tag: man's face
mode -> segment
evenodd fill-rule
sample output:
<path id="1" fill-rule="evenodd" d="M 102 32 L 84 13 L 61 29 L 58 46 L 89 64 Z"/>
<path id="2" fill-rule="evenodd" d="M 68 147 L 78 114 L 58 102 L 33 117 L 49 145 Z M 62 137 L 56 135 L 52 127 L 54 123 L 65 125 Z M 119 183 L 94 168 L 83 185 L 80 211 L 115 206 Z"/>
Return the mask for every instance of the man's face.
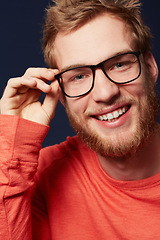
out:
<path id="1" fill-rule="evenodd" d="M 96 69 L 95 78 L 95 82 L 93 90 L 88 94 L 79 98 L 67 98 L 65 103 L 67 112 L 71 123 L 81 138 L 94 150 L 102 156 L 122 156 L 133 152 L 137 149 L 141 142 L 149 136 L 154 124 L 155 114 L 154 110 L 155 96 L 153 89 L 154 82 L 156 81 L 156 68 L 152 61 L 152 57 L 148 60 L 152 72 L 151 76 L 146 79 L 146 75 L 144 69 L 144 64 L 142 64 L 142 74 L 136 81 L 127 84 L 121 85 L 114 84 L 105 76 L 101 69 Z M 75 31 L 68 34 L 60 33 L 57 36 L 55 42 L 55 58 L 60 71 L 72 65 L 93 65 L 102 61 L 119 53 L 127 52 L 136 50 L 131 33 L 123 21 L 108 14 L 103 14 Z M 153 94 L 148 95 L 151 91 Z"/>

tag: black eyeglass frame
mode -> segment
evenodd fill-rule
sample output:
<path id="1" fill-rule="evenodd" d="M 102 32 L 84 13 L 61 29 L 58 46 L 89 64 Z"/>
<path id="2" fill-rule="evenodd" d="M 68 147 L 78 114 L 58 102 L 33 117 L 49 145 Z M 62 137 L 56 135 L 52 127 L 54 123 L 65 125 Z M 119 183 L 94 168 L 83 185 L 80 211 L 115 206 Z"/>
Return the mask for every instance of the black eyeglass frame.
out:
<path id="1" fill-rule="evenodd" d="M 55 75 L 55 78 L 58 82 L 61 89 L 65 96 L 69 97 L 70 98 L 74 98 L 81 97 L 88 94 L 90 92 L 91 92 L 94 86 L 95 78 L 95 70 L 98 68 L 100 68 L 108 79 L 112 82 L 119 85 L 126 84 L 134 81 L 140 77 L 141 73 L 141 65 L 139 57 L 139 55 L 143 52 L 139 51 L 135 51 L 131 52 L 128 52 L 115 55 L 95 65 L 85 65 L 71 68 L 61 72 Z M 103 67 L 104 62 L 105 62 L 113 58 L 120 56 L 126 55 L 127 54 L 134 54 L 137 58 L 139 65 L 139 73 L 137 77 L 131 80 L 124 82 L 116 82 L 110 78 L 106 72 L 105 71 Z M 86 92 L 82 94 L 75 96 L 71 96 L 66 93 L 65 92 L 62 85 L 60 81 L 61 77 L 62 74 L 68 71 L 81 68 L 85 68 L 83 67 L 92 69 L 93 79 L 92 84 L 90 89 Z M 63 79 L 62 80 L 63 82 Z"/>

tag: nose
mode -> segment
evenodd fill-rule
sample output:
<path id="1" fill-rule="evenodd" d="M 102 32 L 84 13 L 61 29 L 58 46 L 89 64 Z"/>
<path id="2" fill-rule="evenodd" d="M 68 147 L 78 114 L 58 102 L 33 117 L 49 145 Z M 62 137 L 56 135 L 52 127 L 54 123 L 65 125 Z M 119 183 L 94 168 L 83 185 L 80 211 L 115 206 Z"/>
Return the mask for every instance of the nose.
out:
<path id="1" fill-rule="evenodd" d="M 94 87 L 91 93 L 92 95 L 93 100 L 97 102 L 108 102 L 119 96 L 120 92 L 119 85 L 112 82 L 107 78 L 101 69 L 96 69 L 95 72 L 95 76 Z"/>

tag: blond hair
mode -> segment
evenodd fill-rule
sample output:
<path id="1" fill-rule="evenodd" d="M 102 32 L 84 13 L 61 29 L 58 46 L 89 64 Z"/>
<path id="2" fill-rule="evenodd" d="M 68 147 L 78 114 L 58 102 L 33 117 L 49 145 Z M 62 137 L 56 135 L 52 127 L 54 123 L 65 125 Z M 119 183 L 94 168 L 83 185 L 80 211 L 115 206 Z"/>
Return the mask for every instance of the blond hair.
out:
<path id="1" fill-rule="evenodd" d="M 142 19 L 140 10 L 141 4 L 139 0 L 58 0 L 54 1 L 53 5 L 50 5 L 46 12 L 45 22 L 43 30 L 43 44 L 44 58 L 46 63 L 51 67 L 55 67 L 54 52 L 54 48 L 53 44 L 56 37 L 58 33 L 63 31 L 67 33 L 75 30 L 82 26 L 99 15 L 106 12 L 111 13 L 119 17 L 125 21 L 131 28 L 133 30 L 134 36 L 138 50 L 145 52 L 150 51 L 151 47 L 151 34 L 149 28 L 144 24 Z"/>

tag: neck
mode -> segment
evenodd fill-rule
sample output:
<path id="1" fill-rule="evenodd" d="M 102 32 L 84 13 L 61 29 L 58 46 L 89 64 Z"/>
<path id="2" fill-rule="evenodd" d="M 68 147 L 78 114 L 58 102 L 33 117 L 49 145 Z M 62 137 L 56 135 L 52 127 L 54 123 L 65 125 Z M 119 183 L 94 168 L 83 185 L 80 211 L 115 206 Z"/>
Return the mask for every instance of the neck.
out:
<path id="1" fill-rule="evenodd" d="M 124 156 L 120 158 L 114 158 L 104 157 L 98 154 L 97 154 L 101 165 L 105 172 L 113 178 L 118 180 L 129 181 L 133 181 L 142 179 L 150 177 L 160 172 L 160 147 L 159 149 L 160 135 L 158 131 L 152 135 L 148 141 L 148 142 L 143 145 L 134 155 L 128 156 Z"/>

